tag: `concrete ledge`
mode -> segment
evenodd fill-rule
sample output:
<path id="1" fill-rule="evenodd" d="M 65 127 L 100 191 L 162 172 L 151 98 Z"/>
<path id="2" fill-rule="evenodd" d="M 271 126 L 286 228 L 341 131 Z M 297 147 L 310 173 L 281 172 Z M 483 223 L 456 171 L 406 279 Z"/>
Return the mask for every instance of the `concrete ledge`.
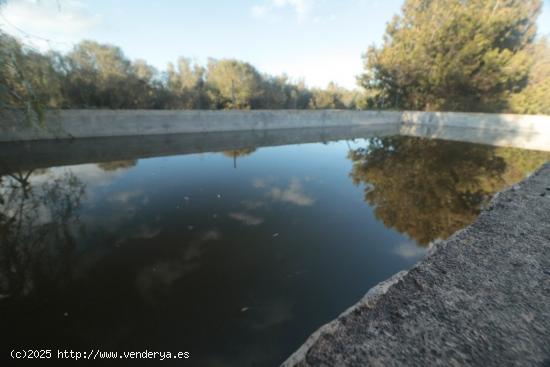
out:
<path id="1" fill-rule="evenodd" d="M 310 110 L 257 110 L 251 111 L 229 110 L 225 111 L 177 110 L 63 110 L 47 112 L 45 120 L 45 129 L 25 125 L 17 114 L 3 117 L 0 126 L 0 142 L 31 140 L 100 137 L 214 132 L 270 130 L 274 129 L 335 127 L 364 125 L 399 124 L 401 112 L 385 111 Z"/>
<path id="2" fill-rule="evenodd" d="M 499 366 L 511 365 L 540 366 L 550 363 L 550 206 L 550 162 L 521 183 L 495 196 L 490 204 L 472 225 L 434 246 L 429 256 L 407 272 L 402 272 L 371 290 L 367 296 L 335 320 L 312 335 L 301 348 L 286 361 L 283 366 L 460 366 L 468 365 Z"/>
<path id="3" fill-rule="evenodd" d="M 433 130 L 450 127 L 474 129 L 491 132 L 497 132 L 504 141 L 519 135 L 526 136 L 530 142 L 537 136 L 550 137 L 550 116 L 470 113 L 398 111 L 303 110 L 261 110 L 245 111 L 229 110 L 225 111 L 191 110 L 59 110 L 46 113 L 44 129 L 24 123 L 21 114 L 16 112 L 0 115 L 0 142 L 54 139 L 175 134 L 235 131 L 252 131 L 299 128 L 319 128 L 353 126 L 365 126 L 385 124 L 402 125 L 408 128 L 416 126 L 426 126 Z M 542 146 L 546 141 L 538 141 L 536 146 Z"/>
<path id="4" fill-rule="evenodd" d="M 535 134 L 550 134 L 550 116 L 542 115 L 493 114 L 487 113 L 436 112 L 403 111 L 401 118 L 401 122 L 405 125 L 419 125 L 437 127 L 448 127 L 471 128 L 495 131 L 504 131 L 519 132 Z"/>
<path id="5" fill-rule="evenodd" d="M 425 125 L 421 124 L 406 124 L 400 125 L 399 130 L 400 135 L 435 139 L 439 139 L 474 143 L 506 147 L 514 147 L 533 150 L 550 151 L 550 131 L 547 133 L 537 133 L 525 131 L 516 131 L 465 127 L 449 126 Z"/>

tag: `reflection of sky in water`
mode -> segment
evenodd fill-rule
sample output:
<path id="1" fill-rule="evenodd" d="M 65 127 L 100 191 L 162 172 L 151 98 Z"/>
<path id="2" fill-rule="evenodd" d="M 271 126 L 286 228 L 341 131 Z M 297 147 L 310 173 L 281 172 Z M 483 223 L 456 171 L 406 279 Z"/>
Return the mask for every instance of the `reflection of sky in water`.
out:
<path id="1" fill-rule="evenodd" d="M 381 168 L 364 156 L 348 159 L 348 150 L 373 145 L 362 140 L 357 141 L 262 148 L 243 155 L 211 153 L 154 158 L 100 165 L 90 164 L 53 168 L 30 177 L 30 185 L 36 188 L 70 172 L 86 187 L 80 206 L 74 208 L 76 220 L 67 226 L 72 245 L 60 249 L 68 270 L 52 283 L 34 281 L 34 290 L 25 297 L 10 296 L 0 302 L 0 312 L 14 320 L 14 339 L 39 342 L 45 338 L 61 345 L 85 347 L 134 348 L 189 350 L 195 362 L 245 365 L 254 363 L 271 365 L 282 361 L 313 331 L 358 300 L 371 286 L 412 265 L 426 254 L 427 247 L 417 245 L 414 240 L 392 228 L 393 212 L 380 219 L 374 210 L 385 203 L 378 200 L 374 207 L 365 203 L 365 193 L 385 188 L 379 182 L 375 188 L 361 176 L 363 167 Z M 55 220 L 46 205 L 40 205 L 36 226 Z M 40 311 L 27 312 L 30 302 L 41 306 Z M 397 177 L 382 172 L 390 183 Z M 353 172 L 360 184 L 355 185 L 350 176 Z M 67 311 L 72 317 L 58 319 Z M 405 197 L 419 193 L 404 191 Z M 397 146 L 386 149 L 393 155 Z M 33 337 L 24 336 L 31 330 Z"/>

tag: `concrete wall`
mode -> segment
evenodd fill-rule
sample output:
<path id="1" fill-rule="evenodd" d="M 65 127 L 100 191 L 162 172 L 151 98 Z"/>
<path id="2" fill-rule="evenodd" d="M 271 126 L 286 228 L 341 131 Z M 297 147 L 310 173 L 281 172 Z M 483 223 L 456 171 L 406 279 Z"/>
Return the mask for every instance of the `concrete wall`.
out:
<path id="1" fill-rule="evenodd" d="M 448 127 L 471 128 L 488 130 L 509 131 L 520 131 L 524 133 L 550 134 L 550 116 L 546 115 L 526 115 L 504 114 L 474 113 L 444 112 L 430 112 L 402 111 L 401 122 L 405 125 L 418 125 L 438 127 Z"/>
<path id="2" fill-rule="evenodd" d="M 412 136 L 433 139 L 438 139 L 483 144 L 495 146 L 510 147 L 514 147 L 533 150 L 550 151 L 550 133 L 535 133 L 524 131 L 514 131 L 468 128 L 449 126 L 444 127 L 418 124 L 419 125 L 402 124 L 399 128 L 399 135 Z"/>
<path id="3" fill-rule="evenodd" d="M 195 110 L 181 111 L 159 110 L 64 110 L 49 112 L 46 117 L 46 129 L 27 126 L 15 115 L 3 118 L 0 124 L 0 142 L 49 139 L 58 138 L 76 138 L 145 135 L 211 132 L 257 130 L 299 128 L 375 125 L 400 122 L 401 112 L 375 111 L 319 110 L 315 111 L 300 110 L 202 111 Z"/>
<path id="4" fill-rule="evenodd" d="M 41 128 L 27 125 L 18 115 L 0 116 L 0 142 L 7 142 L 54 139 L 177 134 L 238 131 L 262 131 L 280 129 L 341 127 L 352 126 L 371 126 L 384 124 L 401 126 L 401 133 L 407 135 L 446 138 L 450 130 L 456 130 L 450 135 L 455 136 L 465 135 L 460 140 L 507 146 L 516 146 L 532 149 L 550 150 L 550 116 L 470 113 L 397 111 L 293 110 L 217 111 L 123 110 L 63 110 L 47 112 L 45 126 Z M 455 133 L 462 128 L 468 133 Z"/>
<path id="5" fill-rule="evenodd" d="M 405 111 L 402 115 L 402 123 L 399 130 L 401 135 L 460 141 L 508 147 L 516 147 L 526 149 L 550 151 L 550 116 L 540 115 L 523 115 L 501 114 L 435 112 L 421 112 Z"/>

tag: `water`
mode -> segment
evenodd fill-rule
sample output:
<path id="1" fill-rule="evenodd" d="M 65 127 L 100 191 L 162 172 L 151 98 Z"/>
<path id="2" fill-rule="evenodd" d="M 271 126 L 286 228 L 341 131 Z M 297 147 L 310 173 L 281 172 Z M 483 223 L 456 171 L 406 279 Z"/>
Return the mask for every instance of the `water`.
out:
<path id="1" fill-rule="evenodd" d="M 550 158 L 550 153 L 394 135 L 378 131 L 374 136 L 354 131 L 347 140 L 341 135 L 312 133 L 308 138 L 287 135 L 283 140 L 264 136 L 219 138 L 211 135 L 183 142 L 170 137 L 123 138 L 66 143 L 34 143 L 11 147 L 2 163 L 0 187 L 0 319 L 4 335 L 3 347 L 119 351 L 151 351 L 190 352 L 189 365 L 265 366 L 279 364 L 315 330 L 361 298 L 370 287 L 422 259 L 433 240 L 446 238 L 473 221 L 492 194 L 518 181 Z M 300 141 L 310 141 L 299 145 L 264 146 Z M 235 147 L 222 152 L 186 153 Z M 215 140 L 215 146 L 200 145 Z"/>

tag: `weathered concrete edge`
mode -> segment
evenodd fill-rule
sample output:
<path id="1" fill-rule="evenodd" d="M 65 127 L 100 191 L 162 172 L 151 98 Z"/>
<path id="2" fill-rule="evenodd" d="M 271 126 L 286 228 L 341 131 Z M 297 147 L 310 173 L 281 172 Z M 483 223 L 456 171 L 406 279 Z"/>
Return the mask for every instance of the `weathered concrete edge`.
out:
<path id="1" fill-rule="evenodd" d="M 295 128 L 316 128 L 392 124 L 398 124 L 401 120 L 401 112 L 393 111 L 305 110 L 223 110 L 219 111 L 199 110 L 59 110 L 46 113 L 45 128 L 21 124 L 21 118 L 16 112 L 10 115 L 0 116 L 0 142 L 33 140 L 127 136 L 134 136 L 237 131 L 254 131 Z"/>
<path id="2" fill-rule="evenodd" d="M 391 287 L 399 282 L 407 275 L 410 270 L 404 270 L 397 273 L 373 287 L 355 304 L 350 307 L 342 313 L 334 320 L 322 326 L 318 329 L 306 340 L 302 346 L 283 362 L 282 367 L 289 367 L 297 365 L 302 360 L 305 358 L 308 351 L 322 335 L 329 334 L 333 332 L 341 326 L 341 319 L 361 307 L 373 307 L 387 292 Z"/>
<path id="3" fill-rule="evenodd" d="M 253 110 L 249 111 L 233 110 L 226 111 L 192 110 L 59 110 L 46 112 L 45 128 L 21 124 L 21 115 L 16 112 L 0 115 L 0 142 L 6 142 L 36 140 L 119 136 L 132 136 L 164 134 L 256 130 L 319 127 L 329 127 L 386 124 L 420 125 L 438 128 L 447 127 L 476 128 L 481 130 L 507 132 L 507 136 L 526 134 L 550 135 L 550 116 L 477 113 L 403 111 L 383 111 L 319 110 Z"/>
<path id="4" fill-rule="evenodd" d="M 450 243 L 455 242 L 461 237 L 471 235 L 475 228 L 475 226 L 481 216 L 490 211 L 493 216 L 498 209 L 499 203 L 505 193 L 516 190 L 533 177 L 544 171 L 550 171 L 550 162 L 547 162 L 534 172 L 529 175 L 519 183 L 513 185 L 497 193 L 493 196 L 488 204 L 482 211 L 475 222 L 464 228 L 456 232 L 446 240 L 442 241 L 436 241 L 431 244 L 427 256 L 416 264 L 410 269 L 402 271 L 379 283 L 373 287 L 356 303 L 346 310 L 335 319 L 322 326 L 311 335 L 306 340 L 296 351 L 281 364 L 282 367 L 292 367 L 304 364 L 307 354 L 312 347 L 321 337 L 335 333 L 336 330 L 346 327 L 341 321 L 348 315 L 357 310 L 362 309 L 366 310 L 373 309 L 385 296 L 392 287 L 405 280 L 413 270 L 421 268 L 433 256 L 441 251 Z M 407 292 L 406 288 L 395 291 L 398 292 Z"/>

